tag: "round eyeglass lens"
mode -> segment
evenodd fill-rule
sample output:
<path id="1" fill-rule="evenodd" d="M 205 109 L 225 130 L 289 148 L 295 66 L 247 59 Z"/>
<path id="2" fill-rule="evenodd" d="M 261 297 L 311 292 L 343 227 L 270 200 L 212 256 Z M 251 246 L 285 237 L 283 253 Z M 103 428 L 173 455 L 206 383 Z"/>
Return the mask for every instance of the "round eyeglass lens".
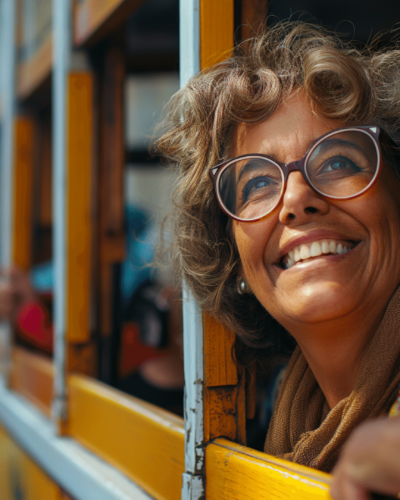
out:
<path id="1" fill-rule="evenodd" d="M 359 194 L 369 187 L 376 177 L 379 166 L 379 156 L 376 143 L 370 135 L 361 131 L 351 130 L 334 133 L 320 141 L 308 155 L 305 164 L 306 175 L 314 188 L 323 195 L 335 198 L 348 198 Z"/>
<path id="2" fill-rule="evenodd" d="M 278 203 L 281 196 L 284 182 L 283 172 L 279 166 L 267 159 L 256 156 L 252 156 L 234 161 L 226 166 L 220 176 L 218 187 L 222 203 L 227 211 L 239 218 L 247 220 L 258 219 L 264 216 L 273 210 Z"/>

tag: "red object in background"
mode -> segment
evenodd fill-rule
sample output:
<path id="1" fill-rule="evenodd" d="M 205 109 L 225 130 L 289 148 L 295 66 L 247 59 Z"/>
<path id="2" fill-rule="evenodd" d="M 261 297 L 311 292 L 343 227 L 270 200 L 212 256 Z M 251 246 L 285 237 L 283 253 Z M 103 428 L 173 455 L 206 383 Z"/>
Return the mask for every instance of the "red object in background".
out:
<path id="1" fill-rule="evenodd" d="M 53 349 L 53 327 L 50 320 L 48 312 L 44 306 L 39 302 L 32 301 L 27 303 L 21 307 L 18 313 L 16 321 L 16 326 L 17 332 L 22 339 L 46 351 L 51 353 Z M 124 378 L 136 370 L 144 361 L 164 355 L 161 350 L 143 344 L 140 339 L 138 325 L 132 322 L 123 324 L 121 348 L 119 359 L 119 377 Z"/>
<path id="2" fill-rule="evenodd" d="M 23 339 L 48 352 L 52 352 L 53 348 L 53 327 L 50 321 L 48 312 L 42 304 L 38 302 L 33 301 L 25 304 L 19 310 L 16 320 L 16 328 L 18 333 Z"/>
<path id="3" fill-rule="evenodd" d="M 139 334 L 139 330 L 137 324 L 132 322 L 133 323 L 125 323 L 123 326 L 121 347 L 119 369 L 119 377 L 124 378 L 136 370 L 144 361 L 157 357 L 162 356 L 163 352 L 158 349 L 146 345 L 141 342 Z"/>

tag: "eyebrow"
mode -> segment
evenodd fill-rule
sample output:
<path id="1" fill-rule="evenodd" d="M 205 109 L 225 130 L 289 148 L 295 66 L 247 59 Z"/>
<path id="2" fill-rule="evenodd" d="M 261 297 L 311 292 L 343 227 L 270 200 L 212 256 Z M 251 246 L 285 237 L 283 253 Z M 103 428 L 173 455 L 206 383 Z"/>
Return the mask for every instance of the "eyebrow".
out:
<path id="1" fill-rule="evenodd" d="M 251 171 L 256 170 L 258 166 L 255 162 L 254 160 L 257 160 L 257 158 L 249 158 L 248 161 L 241 170 L 238 177 L 238 181 L 236 182 L 239 182 L 243 175 Z"/>
<path id="2" fill-rule="evenodd" d="M 363 149 L 359 146 L 353 142 L 335 138 L 331 139 L 330 138 L 326 138 L 317 146 L 316 150 L 322 152 L 327 149 L 333 146 L 337 145 L 354 147 L 363 154 Z M 242 176 L 247 173 L 253 170 L 256 170 L 257 166 L 252 160 L 257 160 L 257 158 L 249 158 L 249 160 L 246 164 L 241 170 L 238 177 L 238 183 Z M 272 159 L 278 163 L 280 163 L 274 155 L 265 155 Z M 308 152 L 311 148 L 315 141 L 313 141 L 307 151 Z M 264 159 L 267 160 L 267 158 Z"/>

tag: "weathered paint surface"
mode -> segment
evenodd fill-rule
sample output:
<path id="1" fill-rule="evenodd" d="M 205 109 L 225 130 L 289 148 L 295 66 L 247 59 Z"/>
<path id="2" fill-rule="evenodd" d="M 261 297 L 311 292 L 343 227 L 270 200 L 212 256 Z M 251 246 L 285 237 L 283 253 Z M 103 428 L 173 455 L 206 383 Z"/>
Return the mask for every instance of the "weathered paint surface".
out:
<path id="1" fill-rule="evenodd" d="M 330 500 L 329 487 L 330 476 L 306 467 L 284 461 L 233 443 L 223 439 L 218 439 L 215 443 L 208 446 L 206 450 L 206 500 L 247 500 L 251 499 L 264 500 Z"/>
<path id="2" fill-rule="evenodd" d="M 206 443 L 217 437 L 223 436 L 237 442 L 244 444 L 246 440 L 245 417 L 246 408 L 245 401 L 245 384 L 244 371 L 237 366 L 233 358 L 233 346 L 235 338 L 234 333 L 223 326 L 210 316 L 204 313 L 204 365 L 205 386 L 204 395 L 205 399 L 204 406 L 204 431 Z"/>

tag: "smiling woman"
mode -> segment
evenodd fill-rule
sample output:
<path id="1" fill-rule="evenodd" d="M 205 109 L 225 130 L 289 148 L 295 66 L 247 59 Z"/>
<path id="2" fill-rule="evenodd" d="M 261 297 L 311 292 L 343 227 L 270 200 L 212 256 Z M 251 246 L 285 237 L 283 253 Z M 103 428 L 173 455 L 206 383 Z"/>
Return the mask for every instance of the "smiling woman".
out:
<path id="1" fill-rule="evenodd" d="M 330 472 L 338 460 L 342 446 L 360 423 L 371 418 L 387 415 L 398 394 L 400 383 L 400 260 L 397 253 L 400 246 L 400 153 L 396 144 L 400 143 L 400 51 L 375 52 L 367 48 L 361 53 L 324 30 L 301 23 L 282 23 L 259 37 L 243 43 L 232 58 L 196 76 L 173 99 L 167 120 L 167 131 L 158 143 L 158 151 L 178 163 L 181 173 L 175 196 L 176 263 L 202 306 L 237 333 L 238 359 L 249 364 L 257 358 L 265 363 L 294 349 L 276 404 L 265 444 L 265 452 Z"/>

